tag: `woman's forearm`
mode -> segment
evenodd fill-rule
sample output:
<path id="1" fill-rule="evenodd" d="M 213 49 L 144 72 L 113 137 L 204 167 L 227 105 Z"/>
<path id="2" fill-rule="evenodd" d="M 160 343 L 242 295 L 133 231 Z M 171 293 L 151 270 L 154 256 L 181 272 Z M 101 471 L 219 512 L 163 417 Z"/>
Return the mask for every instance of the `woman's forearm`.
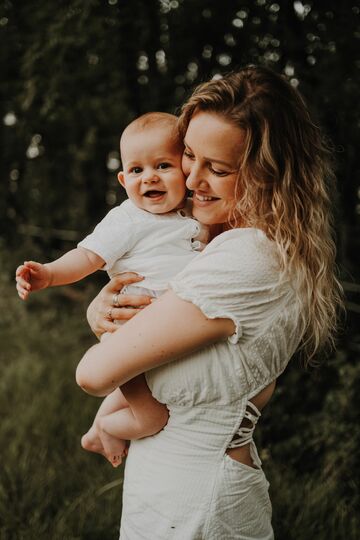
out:
<path id="1" fill-rule="evenodd" d="M 147 307 L 124 325 L 119 328 L 106 340 L 94 346 L 85 353 L 77 368 L 76 377 L 77 382 L 87 393 L 97 396 L 104 396 L 136 376 L 153 368 L 166 363 L 212 343 L 226 338 L 234 332 L 234 323 L 229 319 L 209 319 L 193 304 L 180 299 L 174 292 L 168 291 L 155 302 Z"/>

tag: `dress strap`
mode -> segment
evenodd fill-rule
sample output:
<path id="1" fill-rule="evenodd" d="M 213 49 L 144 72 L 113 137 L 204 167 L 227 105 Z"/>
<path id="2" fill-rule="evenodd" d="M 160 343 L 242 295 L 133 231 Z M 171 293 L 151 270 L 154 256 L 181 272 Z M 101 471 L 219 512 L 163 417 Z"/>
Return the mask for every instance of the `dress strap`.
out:
<path id="1" fill-rule="evenodd" d="M 253 438 L 253 434 L 256 425 L 261 415 L 260 411 L 257 408 L 251 401 L 247 401 L 245 412 L 242 421 L 238 430 L 234 435 L 233 439 L 229 444 L 228 448 L 234 448 L 243 446 L 251 442 Z M 244 426 L 244 420 L 246 421 Z"/>

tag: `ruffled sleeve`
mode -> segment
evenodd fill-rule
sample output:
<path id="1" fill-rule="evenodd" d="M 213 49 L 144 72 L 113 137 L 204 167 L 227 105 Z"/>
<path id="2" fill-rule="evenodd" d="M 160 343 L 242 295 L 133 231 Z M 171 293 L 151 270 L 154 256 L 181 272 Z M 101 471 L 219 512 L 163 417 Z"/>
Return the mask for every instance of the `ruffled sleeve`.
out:
<path id="1" fill-rule="evenodd" d="M 261 331 L 261 327 L 273 314 L 282 302 L 283 292 L 279 286 L 279 273 L 277 253 L 274 243 L 268 240 L 262 232 L 256 229 L 234 229 L 220 235 L 211 242 L 204 251 L 170 282 L 170 286 L 179 297 L 196 305 L 209 318 L 227 318 L 232 320 L 234 324 L 234 334 L 228 338 L 230 343 L 236 344 L 244 334 L 251 334 Z"/>

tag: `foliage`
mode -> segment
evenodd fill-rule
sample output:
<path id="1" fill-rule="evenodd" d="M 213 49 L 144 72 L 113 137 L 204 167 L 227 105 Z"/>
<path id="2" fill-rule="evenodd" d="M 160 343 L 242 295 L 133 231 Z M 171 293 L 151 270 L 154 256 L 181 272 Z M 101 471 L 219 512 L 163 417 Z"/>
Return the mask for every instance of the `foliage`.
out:
<path id="1" fill-rule="evenodd" d="M 74 371 L 78 360 L 93 341 L 84 322 L 84 311 L 88 296 L 74 310 L 72 302 L 53 291 L 46 291 L 25 307 L 15 296 L 8 283 L 2 280 L 1 311 L 3 315 L 0 326 L 2 345 L 0 364 L 0 404 L 2 415 L 0 430 L 0 443 L 2 459 L 2 471 L 0 477 L 0 538 L 5 539 L 46 540 L 50 538 L 56 540 L 85 538 L 91 540 L 116 538 L 121 504 L 122 472 L 113 470 L 100 456 L 86 455 L 79 445 L 80 435 L 89 427 L 99 401 L 83 394 L 75 384 Z"/>
<path id="2" fill-rule="evenodd" d="M 20 4 L 10 0 L 0 0 L 0 65 L 5 76 L 0 82 L 2 133 L 0 164 L 3 181 L 0 186 L 0 227 L 2 240 L 7 246 L 17 244 L 20 235 L 25 239 L 31 235 L 44 249 L 65 249 L 67 241 L 75 241 L 124 195 L 117 184 L 115 172 L 119 166 L 118 139 L 123 128 L 134 116 L 149 110 L 176 110 L 196 83 L 247 63 L 266 64 L 283 73 L 303 92 L 331 137 L 339 166 L 338 171 L 341 194 L 339 217 L 340 256 L 348 272 L 353 272 L 357 262 L 353 248 L 358 247 L 359 227 L 356 174 L 359 170 L 359 127 L 354 112 L 357 102 L 359 64 L 356 60 L 356 42 L 359 38 L 359 9 L 354 2 L 314 1 L 308 3 L 264 0 L 237 0 L 225 3 L 214 0 L 135 0 L 131 2 L 116 0 L 72 0 L 57 5 L 32 1 Z"/>
<path id="3" fill-rule="evenodd" d="M 259 435 L 262 443 L 258 445 L 265 448 L 264 465 L 271 484 L 271 495 L 274 502 L 274 526 L 277 538 L 289 540 L 305 540 L 309 538 L 334 540 L 357 539 L 360 523 L 358 510 L 360 503 L 360 467 L 359 393 L 360 387 L 359 346 L 360 334 L 357 343 L 351 344 L 355 351 L 339 348 L 336 356 L 325 366 L 310 373 L 303 372 L 295 361 L 281 378 L 273 401 L 265 412 Z"/>

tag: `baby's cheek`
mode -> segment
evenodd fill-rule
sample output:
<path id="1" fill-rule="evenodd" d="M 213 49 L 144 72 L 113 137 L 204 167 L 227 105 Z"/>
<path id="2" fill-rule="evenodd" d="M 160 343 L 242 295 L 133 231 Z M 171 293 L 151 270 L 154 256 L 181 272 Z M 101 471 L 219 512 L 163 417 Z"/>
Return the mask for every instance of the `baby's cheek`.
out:
<path id="1" fill-rule="evenodd" d="M 185 195 L 187 191 L 186 184 L 186 179 L 184 176 L 181 181 L 180 179 L 178 184 L 179 188 L 179 191 Z"/>
<path id="2" fill-rule="evenodd" d="M 187 156 L 183 156 L 182 161 L 182 168 L 183 172 L 186 177 L 190 174 L 191 167 L 190 166 L 189 160 L 185 157 Z"/>

